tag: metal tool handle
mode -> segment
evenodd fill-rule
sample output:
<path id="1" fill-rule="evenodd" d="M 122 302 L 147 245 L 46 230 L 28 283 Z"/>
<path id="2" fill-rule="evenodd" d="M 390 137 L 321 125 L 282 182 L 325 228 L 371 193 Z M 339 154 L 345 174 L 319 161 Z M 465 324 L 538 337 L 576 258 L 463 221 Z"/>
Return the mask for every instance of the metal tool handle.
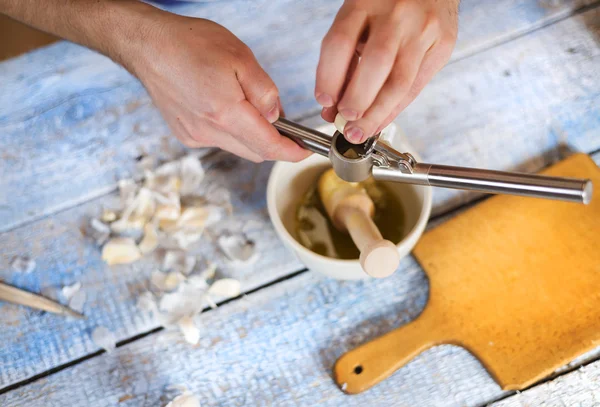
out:
<path id="1" fill-rule="evenodd" d="M 291 139 L 304 148 L 313 152 L 327 157 L 331 146 L 331 137 L 325 134 L 290 121 L 283 118 L 281 118 L 272 124 L 279 132 L 281 134 Z"/>
<path id="2" fill-rule="evenodd" d="M 447 188 L 474 190 L 494 194 L 506 194 L 553 199 L 588 204 L 592 196 L 592 184 L 590 180 L 547 176 L 521 173 L 507 172 L 421 163 L 417 163 L 410 174 L 405 174 L 389 168 L 381 168 L 374 166 L 372 171 L 375 179 L 398 182 L 435 186 Z"/>
<path id="3" fill-rule="evenodd" d="M 385 154 L 383 158 L 395 160 L 409 155 L 398 153 L 386 144 L 373 154 L 369 153 L 358 159 L 347 159 L 342 156 L 337 145 L 332 145 L 333 137 L 282 118 L 272 123 L 280 133 L 294 141 L 304 148 L 331 159 L 338 176 L 348 181 L 361 181 L 372 174 L 375 179 L 387 181 L 434 186 L 448 188 L 473 190 L 495 194 L 507 194 L 554 199 L 585 204 L 589 203 L 592 197 L 592 184 L 590 180 L 546 176 L 530 174 L 498 171 L 421 163 L 413 163 L 403 171 L 393 166 L 382 166 L 374 163 L 372 156 L 376 154 Z M 335 138 L 342 143 L 346 140 L 340 136 Z"/>

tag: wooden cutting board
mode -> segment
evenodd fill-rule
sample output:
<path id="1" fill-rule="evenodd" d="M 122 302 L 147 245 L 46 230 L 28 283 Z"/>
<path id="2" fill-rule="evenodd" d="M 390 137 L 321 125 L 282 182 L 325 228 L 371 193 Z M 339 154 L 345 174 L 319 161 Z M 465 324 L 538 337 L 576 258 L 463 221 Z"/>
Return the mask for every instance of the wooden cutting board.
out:
<path id="1" fill-rule="evenodd" d="M 344 354 L 334 366 L 335 381 L 348 393 L 362 392 L 388 377 L 422 351 L 439 344 L 454 344 L 464 347 L 477 357 L 504 390 L 521 389 L 541 379 L 578 356 L 600 345 L 600 170 L 586 154 L 576 154 L 543 172 L 549 175 L 592 179 L 596 188 L 590 206 L 531 198 L 500 196 L 491 198 L 425 234 L 413 252 L 429 277 L 430 293 L 426 308 L 417 319 L 387 334 Z"/>

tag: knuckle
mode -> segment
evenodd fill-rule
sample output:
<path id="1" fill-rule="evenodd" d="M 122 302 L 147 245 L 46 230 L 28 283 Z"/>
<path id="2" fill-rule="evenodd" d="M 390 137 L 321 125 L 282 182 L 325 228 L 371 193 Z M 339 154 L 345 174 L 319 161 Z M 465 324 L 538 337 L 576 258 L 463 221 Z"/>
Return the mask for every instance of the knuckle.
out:
<path id="1" fill-rule="evenodd" d="M 190 132 L 189 137 L 181 138 L 183 144 L 187 147 L 191 148 L 208 147 L 212 146 L 210 139 L 206 136 L 206 132 L 202 129 L 197 130 L 199 131 Z"/>
<path id="2" fill-rule="evenodd" d="M 334 30 L 326 34 L 322 42 L 322 48 L 340 49 L 338 48 L 347 49 L 352 49 L 354 46 L 352 39 L 345 33 Z"/>
<path id="3" fill-rule="evenodd" d="M 430 14 L 426 16 L 424 24 L 423 32 L 428 32 L 437 36 L 439 36 L 440 35 L 442 31 L 442 27 L 441 22 L 438 16 L 433 14 Z"/>
<path id="4" fill-rule="evenodd" d="M 277 160 L 278 156 L 278 152 L 277 150 L 272 148 L 269 148 L 264 150 L 260 156 L 263 160 L 272 161 Z"/>
<path id="5" fill-rule="evenodd" d="M 406 17 L 409 16 L 419 15 L 421 13 L 422 7 L 418 2 L 412 1 L 408 1 L 404 0 L 402 1 L 398 1 L 391 9 L 387 15 L 387 17 L 390 21 L 398 23 L 399 22 Z"/>
<path id="6" fill-rule="evenodd" d="M 203 114 L 203 118 L 209 122 L 213 126 L 219 130 L 224 130 L 225 127 L 228 120 L 229 114 L 230 109 L 223 107 L 219 106 Z"/>
<path id="7" fill-rule="evenodd" d="M 452 52 L 453 51 L 456 40 L 456 35 L 446 35 L 441 37 L 438 43 L 438 46 L 443 54 L 448 57 L 449 57 Z"/>
<path id="8" fill-rule="evenodd" d="M 396 50 L 393 45 L 390 41 L 383 41 L 376 45 L 373 49 L 369 56 L 369 59 L 378 64 L 384 65 L 388 65 L 393 64 L 396 57 Z"/>
<path id="9" fill-rule="evenodd" d="M 233 61 L 247 61 L 253 58 L 253 54 L 251 50 L 247 45 L 240 41 L 234 41 L 233 43 L 229 43 L 223 46 L 224 50 L 229 56 Z"/>
<path id="10" fill-rule="evenodd" d="M 389 80 L 391 87 L 397 91 L 401 90 L 405 90 L 409 88 L 411 84 L 410 84 L 408 78 L 407 80 L 407 75 L 401 72 L 395 72 L 390 75 Z"/>
<path id="11" fill-rule="evenodd" d="M 270 105 L 276 101 L 279 96 L 279 93 L 277 87 L 273 84 L 269 84 L 271 85 L 268 85 L 263 94 L 259 99 L 260 103 L 265 105 L 267 104 L 269 105 L 264 107 L 271 107 Z"/>

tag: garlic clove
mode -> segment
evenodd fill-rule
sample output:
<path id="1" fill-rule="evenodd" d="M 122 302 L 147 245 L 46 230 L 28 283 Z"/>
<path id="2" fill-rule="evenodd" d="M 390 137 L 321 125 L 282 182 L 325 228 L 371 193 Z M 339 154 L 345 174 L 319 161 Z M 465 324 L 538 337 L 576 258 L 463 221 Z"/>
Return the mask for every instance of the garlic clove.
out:
<path id="1" fill-rule="evenodd" d="M 110 239 L 104 246 L 102 252 L 102 258 L 108 265 L 123 264 L 128 264 L 136 261 L 141 258 L 141 254 L 135 242 L 132 238 L 124 238 L 118 237 Z"/>
<path id="2" fill-rule="evenodd" d="M 210 295 L 214 295 L 224 297 L 236 297 L 240 295 L 241 291 L 241 284 L 238 280 L 230 278 L 224 278 L 216 281 L 209 287 L 208 292 Z"/>
<path id="3" fill-rule="evenodd" d="M 187 392 L 177 397 L 170 402 L 164 407 L 200 407 L 200 402 L 196 396 L 188 392 Z"/>
<path id="4" fill-rule="evenodd" d="M 343 134 L 344 133 L 344 129 L 347 123 L 347 122 L 339 112 L 334 119 L 334 124 L 336 128 L 339 132 Z"/>

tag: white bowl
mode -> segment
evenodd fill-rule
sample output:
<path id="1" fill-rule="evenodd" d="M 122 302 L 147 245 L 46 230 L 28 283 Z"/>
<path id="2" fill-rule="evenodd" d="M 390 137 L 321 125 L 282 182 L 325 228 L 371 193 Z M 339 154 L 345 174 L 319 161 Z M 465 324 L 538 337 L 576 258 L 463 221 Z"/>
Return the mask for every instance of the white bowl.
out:
<path id="1" fill-rule="evenodd" d="M 285 245 L 295 253 L 300 260 L 304 264 L 311 270 L 316 271 L 337 279 L 348 280 L 371 278 L 362 269 L 358 260 L 343 260 L 327 257 L 313 252 L 302 245 L 295 238 L 295 214 L 298 203 L 309 188 L 317 183 L 318 178 L 326 168 L 331 167 L 329 159 L 314 153 L 312 156 L 298 163 L 280 162 L 275 164 L 270 175 L 267 188 L 267 200 L 268 212 L 276 232 Z M 398 198 L 402 204 L 405 214 L 405 237 L 396 245 L 401 258 L 409 254 L 424 231 L 430 214 L 432 202 L 432 192 L 430 187 L 386 182 L 388 187 Z M 381 134 L 389 144 L 401 152 L 412 151 L 402 134 L 397 130 L 396 125 L 392 124 Z M 322 127 L 317 130 L 332 135 L 336 128 L 331 124 Z M 418 156 L 412 153 L 418 161 Z"/>

